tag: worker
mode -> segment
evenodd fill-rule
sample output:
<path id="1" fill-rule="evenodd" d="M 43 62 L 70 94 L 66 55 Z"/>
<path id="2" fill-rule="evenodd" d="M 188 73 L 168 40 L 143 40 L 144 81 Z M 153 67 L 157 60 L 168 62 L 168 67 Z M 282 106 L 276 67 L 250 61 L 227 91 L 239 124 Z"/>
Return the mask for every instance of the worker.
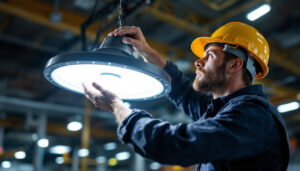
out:
<path id="1" fill-rule="evenodd" d="M 287 169 L 289 158 L 288 140 L 285 125 L 280 115 L 264 93 L 262 85 L 252 85 L 253 80 L 263 78 L 268 74 L 269 47 L 268 42 L 260 32 L 251 26 L 240 22 L 230 22 L 220 27 L 209 37 L 198 37 L 191 44 L 191 50 L 199 59 L 195 60 L 196 74 L 193 82 L 189 81 L 170 60 L 166 60 L 160 56 L 158 52 L 148 44 L 140 28 L 135 26 L 126 26 L 110 32 L 108 36 L 115 36 L 128 35 L 122 39 L 123 43 L 132 45 L 133 49 L 143 57 L 145 61 L 153 64 L 163 69 L 170 75 L 172 89 L 167 98 L 191 118 L 194 122 L 174 124 L 154 118 L 146 111 L 137 109 L 131 109 L 124 105 L 123 101 L 114 94 L 101 87 L 101 83 L 83 84 L 85 95 L 97 108 L 113 113 L 119 126 L 117 131 L 119 140 L 133 148 L 134 151 L 145 157 L 164 164 L 187 166 L 196 165 L 196 170 L 207 171 L 256 171 L 261 170 L 274 171 Z"/>

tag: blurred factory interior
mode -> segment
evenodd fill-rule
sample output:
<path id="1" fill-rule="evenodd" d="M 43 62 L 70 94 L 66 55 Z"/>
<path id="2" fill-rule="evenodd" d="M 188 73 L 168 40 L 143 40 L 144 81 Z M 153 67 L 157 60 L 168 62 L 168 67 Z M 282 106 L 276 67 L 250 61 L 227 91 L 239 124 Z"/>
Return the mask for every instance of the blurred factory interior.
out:
<path id="1" fill-rule="evenodd" d="M 0 170 L 26 171 L 35 170 L 73 170 L 123 171 L 174 170 L 194 170 L 193 166 L 186 168 L 162 165 L 151 160 L 143 158 L 135 153 L 128 147 L 118 142 L 116 133 L 117 125 L 112 114 L 97 110 L 85 100 L 83 96 L 57 87 L 48 82 L 43 76 L 43 70 L 48 59 L 60 53 L 72 51 L 91 50 L 98 46 L 103 40 L 108 32 L 118 27 L 118 20 L 119 0 L 0 0 L 0 153 Z M 300 95 L 300 14 L 299 10 L 300 1 L 295 0 L 146 0 L 123 0 L 126 24 L 140 26 L 148 41 L 162 56 L 171 60 L 192 80 L 194 76 L 194 62 L 196 58 L 190 51 L 190 44 L 193 39 L 199 36 L 209 36 L 216 28 L 230 21 L 239 21 L 247 23 L 257 28 L 269 40 L 271 52 L 269 66 L 270 70 L 267 77 L 255 82 L 264 85 L 265 91 L 274 105 L 290 104 L 291 111 L 281 111 L 282 116 L 286 122 L 290 139 L 291 157 L 288 171 L 300 170 L 300 111 L 299 107 Z M 148 101 L 136 101 L 127 103 L 133 108 L 145 109 L 157 117 L 174 123 L 191 121 L 165 98 Z M 265 4 L 269 5 L 270 11 L 258 19 L 251 21 L 246 17 L 248 13 Z M 89 23 L 89 17 L 95 6 L 96 22 Z M 86 26 L 85 37 L 80 29 Z"/>

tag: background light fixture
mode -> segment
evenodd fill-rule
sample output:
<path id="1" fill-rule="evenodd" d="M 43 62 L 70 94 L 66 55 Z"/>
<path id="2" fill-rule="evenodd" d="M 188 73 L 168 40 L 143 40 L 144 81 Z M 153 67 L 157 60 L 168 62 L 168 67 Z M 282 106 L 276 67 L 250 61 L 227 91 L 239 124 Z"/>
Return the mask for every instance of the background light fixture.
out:
<path id="1" fill-rule="evenodd" d="M 89 155 L 89 150 L 85 148 L 81 148 L 83 149 L 79 149 L 78 152 L 78 156 L 81 157 L 85 157 Z"/>
<path id="2" fill-rule="evenodd" d="M 48 147 L 49 143 L 49 140 L 44 138 L 45 139 L 39 139 L 37 143 L 38 143 L 38 146 L 44 148 Z"/>
<path id="3" fill-rule="evenodd" d="M 49 150 L 49 152 L 52 154 L 62 154 L 69 153 L 71 151 L 71 147 L 63 145 L 58 145 L 51 147 Z"/>
<path id="4" fill-rule="evenodd" d="M 26 153 L 23 151 L 18 151 L 14 153 L 14 157 L 17 159 L 22 159 L 26 158 Z"/>
<path id="5" fill-rule="evenodd" d="M 55 160 L 56 163 L 59 164 L 63 164 L 64 162 L 64 158 L 60 156 L 61 157 L 56 157 Z"/>
<path id="6" fill-rule="evenodd" d="M 108 151 L 113 150 L 115 150 L 117 148 L 117 144 L 114 142 L 110 142 L 105 144 L 104 145 L 104 149 Z"/>
<path id="7" fill-rule="evenodd" d="M 300 106 L 299 102 L 295 101 L 294 101 L 292 102 L 291 102 L 279 105 L 277 108 L 277 110 L 281 113 L 285 113 L 291 111 L 296 110 L 300 108 Z"/>
<path id="8" fill-rule="evenodd" d="M 160 169 L 161 165 L 160 163 L 156 162 L 152 162 L 150 165 L 150 169 L 152 170 L 156 170 Z"/>
<path id="9" fill-rule="evenodd" d="M 271 6 L 268 4 L 264 4 L 262 5 L 256 9 L 252 11 L 247 14 L 247 19 L 251 21 L 254 21 L 267 13 L 271 10 Z"/>
<path id="10" fill-rule="evenodd" d="M 67 130 L 71 131 L 75 131 L 73 132 L 81 130 L 83 126 L 81 122 L 77 121 L 72 121 L 68 123 L 67 126 Z"/>
<path id="11" fill-rule="evenodd" d="M 1 162 L 1 167 L 7 169 L 11 167 L 12 165 L 13 164 L 9 161 L 5 161 L 7 160 Z"/>
<path id="12" fill-rule="evenodd" d="M 123 99 L 128 100 L 147 100 L 161 97 L 167 94 L 170 90 L 170 77 L 164 70 L 152 64 L 147 63 L 140 59 L 136 59 L 132 54 L 132 49 L 130 45 L 124 44 L 121 41 L 124 36 L 107 36 L 99 48 L 92 52 L 74 52 L 61 54 L 51 58 L 47 63 L 44 72 L 45 78 L 53 84 L 59 87 L 79 93 L 83 93 L 82 83 L 88 83 L 90 86 L 92 82 L 97 82 L 105 88 L 113 92 Z"/>
<path id="13" fill-rule="evenodd" d="M 119 161 L 126 160 L 130 158 L 131 154 L 129 152 L 125 151 L 123 152 L 117 153 L 115 156 L 115 158 Z"/>

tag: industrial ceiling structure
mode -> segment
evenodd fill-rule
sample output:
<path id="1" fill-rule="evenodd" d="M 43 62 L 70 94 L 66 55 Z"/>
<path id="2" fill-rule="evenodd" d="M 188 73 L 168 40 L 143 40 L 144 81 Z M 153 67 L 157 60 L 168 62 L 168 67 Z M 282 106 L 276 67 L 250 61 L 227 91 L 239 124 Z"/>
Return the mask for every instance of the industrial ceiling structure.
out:
<path id="1" fill-rule="evenodd" d="M 98 47 L 109 32 L 118 27 L 119 0 L 0 0 L 0 7 L 0 154 L 1 170 L 5 168 L 24 170 L 94 170 L 191 170 L 194 168 L 183 168 L 176 166 L 162 166 L 150 160 L 141 158 L 128 148 L 118 142 L 116 134 L 117 125 L 112 114 L 94 109 L 81 95 L 54 86 L 43 77 L 43 71 L 48 59 L 60 53 L 76 51 L 90 51 Z M 190 52 L 190 44 L 195 37 L 202 36 L 209 36 L 216 28 L 230 21 L 239 21 L 247 23 L 257 28 L 268 40 L 270 44 L 270 52 L 269 73 L 267 77 L 255 82 L 264 85 L 265 91 L 269 96 L 272 103 L 276 106 L 287 103 L 300 101 L 300 1 L 293 0 L 123 0 L 124 16 L 126 20 L 126 25 L 135 25 L 141 28 L 149 44 L 159 52 L 163 57 L 172 61 L 190 78 L 194 77 L 194 62 L 197 58 Z M 164 119 L 174 123 L 191 121 L 164 98 L 154 100 L 129 102 L 130 107 L 145 109 L 156 117 Z M 291 157 L 289 171 L 300 169 L 300 110 L 281 113 L 287 125 L 291 143 Z M 263 4 L 269 4 L 271 8 L 270 12 L 255 21 L 249 21 L 245 16 L 250 12 Z M 72 120 L 83 124 L 83 128 L 72 132 L 67 126 Z M 52 147 L 62 145 L 69 147 L 68 152 L 54 153 Z M 92 10 L 95 15 L 91 17 Z"/>

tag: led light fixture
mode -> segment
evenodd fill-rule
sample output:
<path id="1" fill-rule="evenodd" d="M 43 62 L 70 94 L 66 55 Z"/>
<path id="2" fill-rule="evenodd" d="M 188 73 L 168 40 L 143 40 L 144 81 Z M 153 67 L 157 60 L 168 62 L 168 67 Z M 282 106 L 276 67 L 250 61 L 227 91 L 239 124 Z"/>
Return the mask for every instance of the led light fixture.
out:
<path id="1" fill-rule="evenodd" d="M 61 145 L 57 145 L 52 147 L 49 149 L 49 152 L 52 154 L 63 154 L 68 153 L 72 150 L 71 149 L 69 146 Z"/>
<path id="2" fill-rule="evenodd" d="M 126 160 L 130 158 L 131 154 L 128 152 L 124 151 L 124 152 L 117 153 L 115 157 L 118 161 Z"/>
<path id="3" fill-rule="evenodd" d="M 247 19 L 251 21 L 253 21 L 259 18 L 267 13 L 271 10 L 271 6 L 269 4 L 265 4 L 261 6 L 247 14 Z"/>
<path id="4" fill-rule="evenodd" d="M 18 151 L 14 153 L 14 157 L 17 159 L 24 159 L 26 157 L 26 153 L 23 151 Z"/>
<path id="5" fill-rule="evenodd" d="M 69 122 L 67 126 L 67 130 L 72 131 L 77 131 L 81 130 L 83 126 L 81 122 L 76 121 L 73 121 Z"/>
<path id="6" fill-rule="evenodd" d="M 1 167 L 6 169 L 11 168 L 12 164 L 10 161 L 2 161 L 1 163 Z"/>
<path id="7" fill-rule="evenodd" d="M 64 162 L 64 158 L 62 157 L 56 157 L 55 160 L 56 163 L 59 164 L 63 164 Z"/>
<path id="8" fill-rule="evenodd" d="M 296 101 L 293 101 L 293 102 L 282 104 L 277 107 L 277 110 L 281 113 L 283 113 L 299 109 L 300 107 L 300 103 Z"/>
<path id="9" fill-rule="evenodd" d="M 44 148 L 48 147 L 49 143 L 49 140 L 44 138 L 45 139 L 39 139 L 38 142 L 38 146 Z"/>
<path id="10" fill-rule="evenodd" d="M 108 151 L 111 150 L 115 150 L 117 148 L 117 144 L 114 142 L 108 142 L 110 143 L 106 143 L 104 146 L 104 149 Z"/>
<path id="11" fill-rule="evenodd" d="M 78 156 L 81 157 L 85 157 L 89 155 L 89 150 L 85 148 L 81 148 L 83 149 L 79 149 L 78 152 Z"/>
<path id="12" fill-rule="evenodd" d="M 123 44 L 121 40 L 125 36 L 107 36 L 99 48 L 92 52 L 74 52 L 61 54 L 51 58 L 47 63 L 44 72 L 45 78 L 53 84 L 59 87 L 79 93 L 83 93 L 82 83 L 88 83 L 90 86 L 92 82 L 97 82 L 106 89 L 111 91 L 117 95 L 122 99 L 129 100 L 148 100 L 161 97 L 167 94 L 170 90 L 170 77 L 164 70 L 152 64 L 147 63 L 140 59 L 136 59 L 132 54 L 132 47 L 127 44 Z"/>

